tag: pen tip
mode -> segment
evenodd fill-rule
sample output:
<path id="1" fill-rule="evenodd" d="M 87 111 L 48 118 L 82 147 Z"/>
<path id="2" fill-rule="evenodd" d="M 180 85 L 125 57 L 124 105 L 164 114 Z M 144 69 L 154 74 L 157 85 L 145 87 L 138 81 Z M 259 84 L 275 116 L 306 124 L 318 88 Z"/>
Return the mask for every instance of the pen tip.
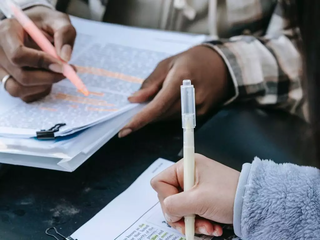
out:
<path id="1" fill-rule="evenodd" d="M 87 89 L 82 89 L 80 90 L 82 94 L 83 93 L 85 96 L 89 96 L 90 93 L 89 92 Z"/>

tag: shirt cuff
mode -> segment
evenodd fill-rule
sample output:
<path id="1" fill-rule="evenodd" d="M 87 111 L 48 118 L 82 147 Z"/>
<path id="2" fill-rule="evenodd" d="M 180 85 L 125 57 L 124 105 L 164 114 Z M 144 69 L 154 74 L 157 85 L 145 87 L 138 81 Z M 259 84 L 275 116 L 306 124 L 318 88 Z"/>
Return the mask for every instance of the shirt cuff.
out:
<path id="1" fill-rule="evenodd" d="M 251 168 L 251 164 L 247 163 L 243 165 L 239 180 L 235 199 L 234 206 L 233 221 L 234 231 L 237 236 L 241 238 L 241 222 L 242 212 L 243 202 L 243 198 L 245 194 L 245 189 L 249 175 Z"/>
<path id="2" fill-rule="evenodd" d="M 26 1 L 24 2 L 19 6 L 23 9 L 25 9 L 36 6 L 44 6 L 48 7 L 52 9 L 54 9 L 56 8 L 47 1 L 39 0 L 37 1 Z"/>
<path id="3" fill-rule="evenodd" d="M 28 1 L 24 0 L 25 1 L 20 1 L 18 2 L 19 6 L 23 9 L 25 9 L 36 6 L 43 6 L 53 9 L 55 9 L 56 8 L 47 1 L 45 0 L 32 1 Z M 4 19 L 5 18 L 4 14 L 0 11 L 0 19 Z"/>

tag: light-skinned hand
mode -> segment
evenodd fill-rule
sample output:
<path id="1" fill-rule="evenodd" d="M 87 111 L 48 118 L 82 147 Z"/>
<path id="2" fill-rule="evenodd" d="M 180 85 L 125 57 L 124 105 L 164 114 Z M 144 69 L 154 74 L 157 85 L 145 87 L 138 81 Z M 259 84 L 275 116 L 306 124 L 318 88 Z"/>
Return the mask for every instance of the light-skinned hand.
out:
<path id="1" fill-rule="evenodd" d="M 196 155 L 196 185 L 189 191 L 183 192 L 183 174 L 183 160 L 165 170 L 157 176 L 151 182 L 152 186 L 158 194 L 164 215 L 169 224 L 184 234 L 185 228 L 183 217 L 189 215 L 194 214 L 198 217 L 195 224 L 197 233 L 204 234 L 210 236 L 222 236 L 222 227 L 215 223 L 229 224 L 233 224 L 233 210 L 236 191 L 240 174 L 239 172 L 201 155 Z"/>

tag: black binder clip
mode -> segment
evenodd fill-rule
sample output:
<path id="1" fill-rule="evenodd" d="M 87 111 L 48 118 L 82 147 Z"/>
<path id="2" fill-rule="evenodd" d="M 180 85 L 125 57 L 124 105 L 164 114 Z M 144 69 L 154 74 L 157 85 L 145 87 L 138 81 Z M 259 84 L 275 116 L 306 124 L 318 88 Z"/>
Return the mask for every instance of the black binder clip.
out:
<path id="1" fill-rule="evenodd" d="M 55 135 L 54 133 L 58 132 L 62 126 L 63 127 L 67 125 L 64 123 L 61 123 L 57 124 L 51 128 L 47 130 L 41 130 L 37 132 L 36 131 L 37 139 L 42 140 L 51 140 L 55 139 Z"/>
<path id="2" fill-rule="evenodd" d="M 59 233 L 55 227 L 50 227 L 52 228 L 49 228 L 45 231 L 46 235 L 51 237 L 55 239 L 56 240 L 76 240 L 78 239 L 74 239 L 71 237 L 66 237 L 64 236 L 60 233 Z M 51 235 L 50 231 L 54 231 L 53 232 Z"/>

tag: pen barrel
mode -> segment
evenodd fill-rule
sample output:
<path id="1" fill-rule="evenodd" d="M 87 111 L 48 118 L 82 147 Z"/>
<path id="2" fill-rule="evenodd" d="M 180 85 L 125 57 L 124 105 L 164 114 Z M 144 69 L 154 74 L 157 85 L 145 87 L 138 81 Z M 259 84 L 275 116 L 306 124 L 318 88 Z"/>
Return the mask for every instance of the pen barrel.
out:
<path id="1" fill-rule="evenodd" d="M 88 89 L 87 91 L 86 87 L 79 77 L 75 71 L 69 64 L 65 63 L 63 65 L 63 75 L 67 77 L 77 88 L 80 92 L 81 92 L 86 96 L 90 95 L 89 94 Z"/>
<path id="2" fill-rule="evenodd" d="M 184 191 L 188 191 L 194 187 L 195 183 L 195 158 L 194 135 L 194 129 L 196 125 L 195 96 L 195 91 L 193 86 L 190 80 L 184 80 L 181 89 L 181 103 L 182 125 L 183 130 L 184 160 Z M 189 216 L 185 216 L 185 226 L 186 240 L 194 240 L 195 230 L 195 215 L 191 215 Z"/>
<path id="3" fill-rule="evenodd" d="M 187 216 L 184 218 L 185 222 L 185 232 L 186 240 L 194 240 L 195 232 L 195 216 L 193 215 L 191 216 Z"/>
<path id="4" fill-rule="evenodd" d="M 22 26 L 24 29 L 31 37 L 43 51 L 44 51 L 56 58 L 59 59 L 59 58 L 54 47 L 51 43 L 44 35 L 41 31 L 28 16 L 24 13 L 20 7 L 13 3 L 11 3 L 9 7 L 10 7 L 12 12 L 14 16 Z"/>
<path id="5" fill-rule="evenodd" d="M 184 182 L 184 191 L 188 191 L 189 190 L 194 186 L 195 182 L 195 159 L 194 154 L 195 156 L 194 139 L 194 129 L 192 128 L 185 128 L 184 131 Z"/>
<path id="6" fill-rule="evenodd" d="M 192 189 L 195 183 L 195 158 L 194 137 L 194 130 L 191 126 L 190 128 L 186 127 L 188 128 L 184 128 L 184 160 L 183 158 L 184 164 L 184 191 L 188 191 L 188 190 Z M 194 214 L 189 216 L 185 216 L 185 230 L 186 240 L 194 240 L 195 230 L 195 218 Z"/>
<path id="7" fill-rule="evenodd" d="M 33 22 L 29 19 L 29 21 L 25 22 L 23 25 L 24 29 L 43 51 L 49 54 L 57 59 L 61 59 L 58 56 L 54 47 L 50 42 Z"/>

